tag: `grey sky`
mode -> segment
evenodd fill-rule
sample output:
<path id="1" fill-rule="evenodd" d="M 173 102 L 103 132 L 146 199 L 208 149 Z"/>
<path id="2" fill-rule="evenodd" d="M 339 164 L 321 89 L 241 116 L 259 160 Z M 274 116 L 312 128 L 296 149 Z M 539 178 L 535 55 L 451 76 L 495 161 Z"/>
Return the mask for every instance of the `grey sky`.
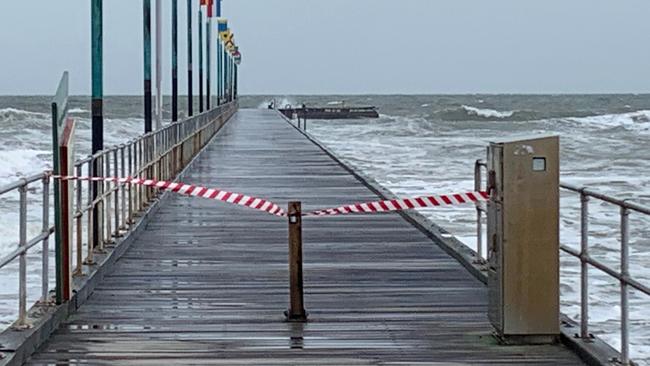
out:
<path id="1" fill-rule="evenodd" d="M 650 3 L 646 0 L 392 0 L 224 0 L 224 15 L 229 19 L 244 57 L 241 69 L 241 92 L 246 94 L 379 93 L 559 93 L 592 92 L 650 92 Z M 51 94 L 63 69 L 71 71 L 72 93 L 88 95 L 90 84 L 89 0 L 1 0 L 0 5 L 0 94 Z M 142 89 L 142 6 L 140 0 L 105 0 L 105 94 L 140 94 Z M 181 92 L 185 93 L 185 0 L 179 0 L 181 32 L 180 41 Z M 165 91 L 170 91 L 168 46 L 165 50 Z M 165 0 L 165 18 L 168 22 L 170 0 Z M 164 31 L 167 37 L 170 28 L 168 23 Z"/>

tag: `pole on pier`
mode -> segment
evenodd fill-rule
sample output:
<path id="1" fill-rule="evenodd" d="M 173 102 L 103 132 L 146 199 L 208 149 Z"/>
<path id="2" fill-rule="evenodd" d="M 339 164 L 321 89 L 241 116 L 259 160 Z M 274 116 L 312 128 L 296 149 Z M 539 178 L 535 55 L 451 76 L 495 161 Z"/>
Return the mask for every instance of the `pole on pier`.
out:
<path id="1" fill-rule="evenodd" d="M 212 13 L 210 5 L 208 5 L 208 16 L 206 22 L 206 110 L 209 110 L 211 107 L 211 72 L 212 68 L 211 59 L 211 41 L 212 43 L 211 36 Z"/>
<path id="2" fill-rule="evenodd" d="M 155 104 L 156 112 L 155 116 L 156 118 L 156 128 L 157 130 L 162 128 L 162 105 L 163 101 L 162 88 L 162 29 L 163 25 L 162 18 L 162 0 L 156 0 L 156 106 Z"/>
<path id="3" fill-rule="evenodd" d="M 178 5 L 177 0 L 172 0 L 172 118 L 172 122 L 178 121 Z"/>
<path id="4" fill-rule="evenodd" d="M 188 116 L 193 116 L 193 71 L 192 56 L 193 51 L 192 42 L 193 42 L 192 35 L 192 4 L 193 0 L 187 0 L 187 51 L 188 83 Z"/>
<path id="5" fill-rule="evenodd" d="M 199 79 L 199 112 L 202 113 L 203 111 L 203 24 L 202 17 L 203 19 L 201 7 L 199 7 L 198 18 L 198 39 L 199 47 L 198 45 Z"/>
<path id="6" fill-rule="evenodd" d="M 289 238 L 289 264 L 290 298 L 289 309 L 284 313 L 288 322 L 305 322 L 307 319 L 307 314 L 304 308 L 303 279 L 303 273 L 302 266 L 303 262 L 302 247 L 302 223 L 301 202 L 290 202 L 288 206 Z"/>
<path id="7" fill-rule="evenodd" d="M 92 139 L 92 153 L 94 154 L 103 149 L 103 0 L 92 0 L 91 9 L 91 49 L 92 54 L 91 58 L 92 62 L 92 123 L 91 129 Z M 93 214 L 93 248 L 98 247 L 101 239 L 100 231 L 100 211 L 96 205 Z M 92 196 L 94 201 L 98 196 L 102 185 L 97 182 L 93 182 Z M 93 175 L 98 176 L 101 170 L 95 159 L 93 165 Z M 63 294 L 61 289 L 57 285 L 57 303 L 61 302 Z"/>
<path id="8" fill-rule="evenodd" d="M 217 63 L 216 67 L 217 71 L 217 105 L 221 105 L 222 87 L 222 70 L 221 49 L 222 47 L 220 39 L 220 34 L 222 26 L 222 21 L 221 17 L 222 15 L 221 0 L 216 0 L 216 4 L 217 28 L 217 49 L 215 55 L 217 58 Z"/>
<path id="9" fill-rule="evenodd" d="M 143 17 L 144 63 L 144 132 L 147 133 L 152 131 L 152 82 L 151 78 L 152 74 L 151 63 L 151 0 L 143 0 Z"/>

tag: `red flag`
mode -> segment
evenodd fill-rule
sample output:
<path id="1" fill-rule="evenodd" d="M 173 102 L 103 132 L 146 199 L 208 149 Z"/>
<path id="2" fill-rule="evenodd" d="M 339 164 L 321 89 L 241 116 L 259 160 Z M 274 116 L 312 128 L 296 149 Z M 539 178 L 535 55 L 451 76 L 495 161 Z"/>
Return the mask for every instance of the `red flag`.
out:
<path id="1" fill-rule="evenodd" d="M 211 18 L 212 16 L 213 18 L 214 0 L 205 0 L 207 1 L 207 5 L 208 9 L 207 16 Z"/>

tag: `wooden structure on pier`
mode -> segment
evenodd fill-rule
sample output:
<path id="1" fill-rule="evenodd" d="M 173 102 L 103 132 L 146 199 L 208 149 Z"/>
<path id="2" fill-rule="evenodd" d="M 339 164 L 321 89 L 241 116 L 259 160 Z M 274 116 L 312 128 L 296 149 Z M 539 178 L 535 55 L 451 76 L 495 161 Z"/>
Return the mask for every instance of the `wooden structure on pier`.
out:
<path id="1" fill-rule="evenodd" d="M 487 289 L 461 265 L 398 214 L 304 219 L 304 255 L 305 303 L 310 316 L 307 323 L 286 323 L 283 314 L 288 302 L 287 221 L 251 210 L 208 200 L 172 195 L 165 198 L 149 223 L 79 311 L 68 319 L 27 364 L 159 364 L 296 365 L 499 364 L 572 365 L 582 364 L 576 355 L 561 345 L 531 346 L 497 346 L 487 316 Z M 279 202 L 302 200 L 304 210 L 377 199 L 376 194 L 274 111 L 242 110 L 223 128 L 187 173 L 185 181 L 263 197 Z"/>

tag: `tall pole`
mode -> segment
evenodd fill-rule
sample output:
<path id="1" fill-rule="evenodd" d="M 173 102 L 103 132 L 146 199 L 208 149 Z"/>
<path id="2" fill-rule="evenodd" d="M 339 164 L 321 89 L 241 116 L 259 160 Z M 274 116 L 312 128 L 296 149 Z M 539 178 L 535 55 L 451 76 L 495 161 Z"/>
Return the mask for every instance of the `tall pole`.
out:
<path id="1" fill-rule="evenodd" d="M 210 110 L 211 100 L 210 102 L 211 94 L 211 72 L 212 68 L 211 59 L 211 19 L 212 19 L 209 15 L 206 21 L 206 110 Z"/>
<path id="2" fill-rule="evenodd" d="M 219 34 L 217 34 L 218 41 L 217 42 L 217 50 L 216 54 L 217 58 L 217 105 L 221 105 L 222 83 L 222 71 L 221 69 L 222 67 L 221 62 L 222 64 L 221 49 L 221 42 L 219 39 Z"/>
<path id="3" fill-rule="evenodd" d="M 221 105 L 222 95 L 222 64 L 221 49 L 222 47 L 220 39 L 220 35 L 221 27 L 220 19 L 222 16 L 222 0 L 216 0 L 216 15 L 218 19 L 218 29 L 216 37 L 217 37 L 217 51 L 215 55 L 217 56 L 217 105 Z"/>
<path id="4" fill-rule="evenodd" d="M 160 129 L 162 126 L 162 106 L 163 102 L 162 89 L 162 22 L 162 0 L 156 0 L 156 116 L 156 129 Z"/>
<path id="5" fill-rule="evenodd" d="M 174 122 L 178 120 L 178 7 L 177 0 L 172 0 L 172 121 Z"/>
<path id="6" fill-rule="evenodd" d="M 143 0 L 143 24 L 144 38 L 143 36 L 144 43 L 143 47 L 144 51 L 144 132 L 147 133 L 152 131 L 152 83 L 151 76 L 152 78 L 151 59 L 151 0 Z"/>
<path id="7" fill-rule="evenodd" d="M 188 116 L 193 116 L 193 74 L 192 55 L 193 51 L 192 42 L 193 41 L 192 36 L 192 4 L 193 0 L 187 0 L 187 44 L 188 52 L 187 56 L 188 62 L 187 61 L 188 71 Z"/>
<path id="8" fill-rule="evenodd" d="M 203 19 L 201 7 L 199 7 L 198 20 L 199 27 L 198 30 L 198 36 L 199 48 L 198 52 L 199 64 L 199 112 L 202 113 L 203 111 L 203 30 L 202 17 Z"/>
<path id="9" fill-rule="evenodd" d="M 93 154 L 103 150 L 103 0 L 92 0 L 91 11 L 91 21 L 92 77 L 92 125 L 91 129 L 92 137 L 92 152 Z M 99 246 L 99 241 L 101 238 L 99 227 L 100 219 L 99 221 L 100 210 L 96 205 L 93 211 L 93 248 Z M 100 186 L 99 182 L 93 182 L 93 191 L 92 195 L 94 200 L 98 197 Z M 93 165 L 93 175 L 98 176 L 100 172 L 100 165 L 95 158 Z M 57 288 L 57 300 L 60 300 L 62 295 L 62 289 Z"/>

